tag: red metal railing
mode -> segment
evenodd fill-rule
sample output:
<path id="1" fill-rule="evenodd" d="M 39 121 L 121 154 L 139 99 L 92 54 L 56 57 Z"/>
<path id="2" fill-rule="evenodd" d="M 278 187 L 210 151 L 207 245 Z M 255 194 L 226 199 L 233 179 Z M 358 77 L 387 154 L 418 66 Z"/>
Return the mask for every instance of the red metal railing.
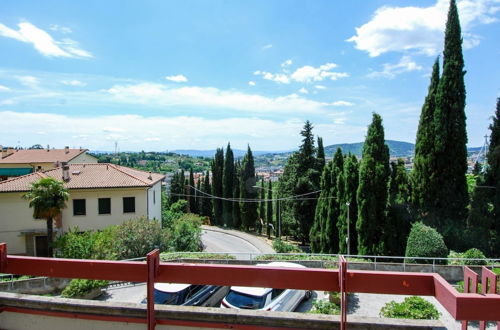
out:
<path id="1" fill-rule="evenodd" d="M 156 323 L 169 325 L 168 320 L 154 320 L 153 288 L 154 282 L 165 282 L 199 284 L 251 286 L 311 290 L 336 291 L 341 293 L 341 328 L 345 329 L 347 322 L 346 312 L 347 302 L 346 294 L 350 292 L 434 296 L 456 320 L 465 320 L 500 321 L 500 295 L 495 293 L 496 286 L 490 284 L 488 293 L 459 293 L 438 274 L 428 273 L 361 271 L 348 270 L 348 263 L 342 255 L 339 259 L 339 269 L 293 268 L 268 267 L 233 265 L 159 263 L 159 250 L 152 251 L 147 257 L 147 263 L 120 261 L 88 260 L 42 258 L 7 255 L 7 247 L 4 242 L 0 246 L 0 273 L 32 275 L 69 278 L 79 278 L 141 282 L 147 282 L 148 290 L 148 307 L 147 320 L 134 320 L 148 324 L 148 329 L 154 329 Z M 483 268 L 483 276 L 493 283 L 495 281 L 487 269 Z M 31 311 L 15 309 L 19 312 L 29 313 Z M 467 267 L 464 273 L 469 274 Z M 210 324 L 210 328 L 218 325 Z"/>

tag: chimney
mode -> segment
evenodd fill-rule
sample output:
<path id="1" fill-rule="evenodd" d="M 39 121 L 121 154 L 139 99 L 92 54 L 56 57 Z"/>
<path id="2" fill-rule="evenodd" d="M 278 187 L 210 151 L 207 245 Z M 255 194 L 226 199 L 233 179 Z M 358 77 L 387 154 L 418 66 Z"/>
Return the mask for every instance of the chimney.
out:
<path id="1" fill-rule="evenodd" d="M 69 146 L 65 146 L 65 154 L 68 154 L 69 152 Z"/>
<path id="2" fill-rule="evenodd" d="M 65 162 L 63 162 L 62 165 L 62 178 L 64 182 L 68 182 L 70 180 L 69 171 L 69 165 Z"/>

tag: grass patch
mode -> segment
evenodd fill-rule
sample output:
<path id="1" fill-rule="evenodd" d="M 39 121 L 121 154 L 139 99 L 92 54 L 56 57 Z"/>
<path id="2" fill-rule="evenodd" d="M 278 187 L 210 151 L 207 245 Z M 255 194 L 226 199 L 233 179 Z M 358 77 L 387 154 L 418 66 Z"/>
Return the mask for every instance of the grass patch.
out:
<path id="1" fill-rule="evenodd" d="M 177 252 L 171 253 L 162 253 L 160 256 L 161 261 L 169 261 L 181 259 L 195 259 L 200 260 L 198 259 L 211 260 L 234 260 L 235 258 L 234 256 L 226 254 L 204 253 Z"/>
<path id="2" fill-rule="evenodd" d="M 433 304 L 422 298 L 417 296 L 406 297 L 402 303 L 397 303 L 394 301 L 387 303 L 381 310 L 379 314 L 382 317 L 394 318 L 411 319 L 431 319 L 438 320 L 441 314 L 438 311 Z"/>

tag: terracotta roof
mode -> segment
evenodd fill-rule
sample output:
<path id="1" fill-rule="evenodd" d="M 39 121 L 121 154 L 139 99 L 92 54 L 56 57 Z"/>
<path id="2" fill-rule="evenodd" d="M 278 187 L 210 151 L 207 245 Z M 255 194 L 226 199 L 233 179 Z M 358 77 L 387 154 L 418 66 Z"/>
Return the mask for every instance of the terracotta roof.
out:
<path id="1" fill-rule="evenodd" d="M 159 181 L 164 179 L 164 175 L 156 173 L 151 173 L 113 164 L 98 163 L 92 164 L 69 164 L 69 173 L 70 181 L 64 182 L 64 186 L 69 189 L 86 189 L 140 187 L 148 187 L 153 185 Z M 22 176 L 3 181 L 0 181 L 0 192 L 13 192 L 28 191 L 30 188 L 30 183 L 34 182 L 44 177 L 52 177 L 62 181 L 62 167 L 57 168 L 41 172 L 37 172 Z"/>
<path id="2" fill-rule="evenodd" d="M 63 162 L 67 162 L 76 157 L 88 151 L 88 149 L 30 149 L 28 150 L 14 150 L 12 154 L 4 158 L 0 159 L 0 164 L 23 163 L 36 163 Z"/>

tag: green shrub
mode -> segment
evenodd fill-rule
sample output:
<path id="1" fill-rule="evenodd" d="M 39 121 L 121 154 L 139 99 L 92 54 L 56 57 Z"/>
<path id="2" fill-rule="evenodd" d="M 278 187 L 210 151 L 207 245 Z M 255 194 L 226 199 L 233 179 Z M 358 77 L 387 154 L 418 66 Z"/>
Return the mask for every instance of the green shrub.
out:
<path id="1" fill-rule="evenodd" d="M 315 314 L 325 314 L 336 315 L 340 314 L 340 307 L 338 304 L 328 301 L 319 300 L 315 300 L 312 304 L 313 304 L 313 308 L 311 309 L 310 313 Z"/>
<path id="2" fill-rule="evenodd" d="M 441 235 L 434 229 L 425 225 L 420 222 L 413 223 L 413 225 L 407 240 L 406 253 L 405 252 L 406 257 L 423 257 L 446 258 L 448 254 L 448 249 L 445 244 Z M 424 259 L 410 259 L 406 262 L 431 263 L 432 261 Z M 446 259 L 436 263 L 446 263 Z"/>
<path id="3" fill-rule="evenodd" d="M 462 253 L 463 258 L 470 259 L 484 259 L 482 260 L 464 260 L 464 264 L 467 265 L 486 265 L 487 263 L 485 255 L 478 249 L 474 248 L 472 248 Z"/>
<path id="4" fill-rule="evenodd" d="M 173 225 L 172 242 L 174 251 L 180 251 L 193 252 L 200 251 L 202 246 L 201 241 L 201 225 L 202 219 L 197 215 L 189 213 L 183 215 L 179 218 L 174 221 Z"/>
<path id="5" fill-rule="evenodd" d="M 460 259 L 463 259 L 463 254 L 452 250 L 450 250 L 448 257 L 448 265 L 463 265 L 463 260 Z"/>
<path id="6" fill-rule="evenodd" d="M 417 296 L 406 297 L 402 303 L 397 303 L 394 301 L 387 303 L 381 310 L 379 314 L 382 317 L 394 318 L 415 319 L 439 319 L 440 315 L 441 315 L 434 306 L 433 304 L 422 298 Z"/>
<path id="7" fill-rule="evenodd" d="M 186 213 L 187 207 L 187 201 L 181 199 L 174 203 L 167 209 L 163 212 L 162 217 L 162 227 L 168 229 L 172 229 L 173 227 L 174 222 L 178 219 L 184 214 Z"/>
<path id="8" fill-rule="evenodd" d="M 287 243 L 278 238 L 273 241 L 273 249 L 278 253 L 302 253 L 303 251 L 299 248 L 293 244 Z"/>
<path id="9" fill-rule="evenodd" d="M 81 232 L 78 227 L 71 228 L 63 235 L 59 236 L 55 242 L 56 252 L 56 256 L 61 258 L 82 259 L 102 259 L 113 260 L 117 259 L 117 254 L 114 246 L 116 226 L 111 226 L 99 231 L 87 231 Z"/>
<path id="10" fill-rule="evenodd" d="M 67 298 L 81 297 L 90 292 L 94 289 L 99 288 L 105 287 L 110 283 L 107 281 L 96 280 L 80 279 L 73 279 L 66 288 L 62 291 L 61 296 Z"/>

